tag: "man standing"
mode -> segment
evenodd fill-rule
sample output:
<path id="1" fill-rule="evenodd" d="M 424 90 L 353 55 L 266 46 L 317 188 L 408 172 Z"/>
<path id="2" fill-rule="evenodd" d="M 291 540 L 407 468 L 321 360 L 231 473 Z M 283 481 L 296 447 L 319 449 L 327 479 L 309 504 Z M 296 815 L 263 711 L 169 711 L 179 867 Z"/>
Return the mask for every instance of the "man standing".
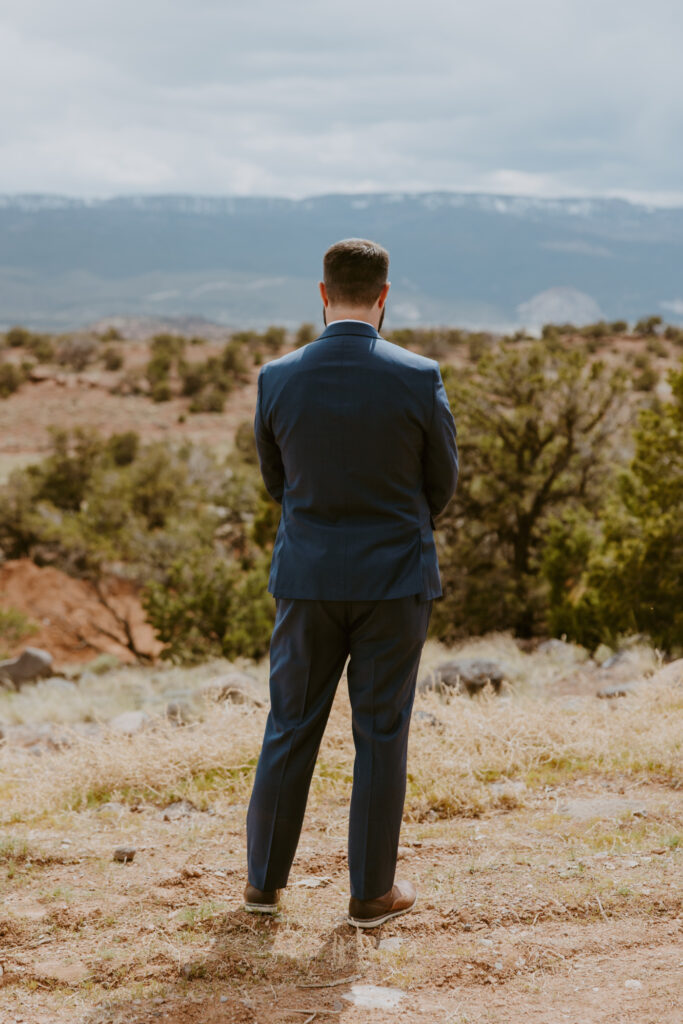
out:
<path id="1" fill-rule="evenodd" d="M 355 753 L 348 844 L 351 895 L 348 922 L 359 927 L 374 927 L 414 907 L 415 887 L 394 879 L 405 792 L 407 743 L 418 667 L 434 599 L 442 594 L 431 518 L 442 511 L 455 491 L 458 474 L 456 430 L 437 363 L 384 340 L 380 334 L 388 291 L 388 254 L 379 244 L 352 238 L 329 247 L 323 259 L 324 281 L 320 283 L 326 329 L 315 342 L 264 365 L 259 375 L 254 431 L 265 488 L 283 507 L 273 551 L 268 591 L 276 598 L 276 617 L 270 647 L 270 709 L 247 817 L 248 881 L 245 891 L 246 910 L 274 914 L 296 852 L 314 766 L 334 695 L 346 661 Z"/>

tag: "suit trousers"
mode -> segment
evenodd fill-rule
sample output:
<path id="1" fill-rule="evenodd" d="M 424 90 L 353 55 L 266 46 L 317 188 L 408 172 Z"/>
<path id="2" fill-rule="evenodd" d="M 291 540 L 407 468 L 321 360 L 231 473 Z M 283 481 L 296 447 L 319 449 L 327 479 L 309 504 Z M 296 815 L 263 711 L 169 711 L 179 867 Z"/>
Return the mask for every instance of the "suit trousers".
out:
<path id="1" fill-rule="evenodd" d="M 270 646 L 270 708 L 247 816 L 248 882 L 265 892 L 285 887 L 297 847 L 317 755 L 338 684 L 348 657 L 347 671 L 355 755 L 349 822 L 348 849 L 351 896 L 369 900 L 387 893 L 393 885 L 406 786 L 407 745 L 418 668 L 433 603 L 414 596 L 372 601 L 314 600 L 276 597 L 276 618 Z"/>

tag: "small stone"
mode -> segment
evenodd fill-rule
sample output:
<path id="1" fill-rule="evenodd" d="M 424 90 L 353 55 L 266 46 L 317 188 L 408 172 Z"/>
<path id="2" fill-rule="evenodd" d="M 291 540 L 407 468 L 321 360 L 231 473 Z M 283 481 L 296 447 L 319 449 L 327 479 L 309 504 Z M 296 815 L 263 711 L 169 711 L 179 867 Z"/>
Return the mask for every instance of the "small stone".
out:
<path id="1" fill-rule="evenodd" d="M 625 697 L 632 693 L 637 692 L 640 687 L 635 683 L 623 683 L 605 687 L 597 691 L 596 697 L 603 699 L 612 699 L 620 697 Z"/>
<path id="2" fill-rule="evenodd" d="M 643 987 L 641 981 L 636 979 L 629 979 L 625 981 L 624 986 L 626 989 L 635 990 L 641 989 Z"/>
<path id="3" fill-rule="evenodd" d="M 136 849 L 132 847 L 123 846 L 115 849 L 113 857 L 114 861 L 123 863 L 127 863 L 132 861 L 136 853 Z"/>
<path id="4" fill-rule="evenodd" d="M 142 730 L 149 720 L 147 715 L 143 712 L 134 710 L 124 712 L 114 717 L 109 723 L 109 727 L 114 731 L 126 735 L 132 735 Z"/>
<path id="5" fill-rule="evenodd" d="M 170 701 L 166 706 L 166 716 L 172 724 L 179 726 L 187 725 L 192 721 L 193 715 L 192 707 L 188 701 L 178 700 Z"/>
<path id="6" fill-rule="evenodd" d="M 380 940 L 378 947 L 379 950 L 392 952 L 400 949 L 403 943 L 403 939 L 399 936 L 395 936 Z"/>
<path id="7" fill-rule="evenodd" d="M 323 886 L 329 883 L 332 879 L 328 876 L 315 876 L 306 876 L 298 880 L 294 884 L 296 886 L 308 888 L 314 888 Z"/>
<path id="8" fill-rule="evenodd" d="M 350 992 L 343 995 L 344 999 L 356 1006 L 371 1009 L 390 1009 L 396 1007 L 404 997 L 405 993 L 395 988 L 354 984 L 351 988 Z"/>
<path id="9" fill-rule="evenodd" d="M 254 706 L 263 707 L 264 703 L 258 695 L 256 681 L 250 676 L 245 673 L 237 671 L 232 671 L 220 676 L 206 680 L 197 687 L 197 693 L 206 699 L 217 701 L 226 701 L 239 704 L 250 704 Z"/>
<path id="10" fill-rule="evenodd" d="M 190 801 L 183 799 L 172 803 L 165 808 L 162 813 L 162 820 L 167 821 L 173 821 L 190 815 L 193 813 L 200 813 L 198 808 Z"/>

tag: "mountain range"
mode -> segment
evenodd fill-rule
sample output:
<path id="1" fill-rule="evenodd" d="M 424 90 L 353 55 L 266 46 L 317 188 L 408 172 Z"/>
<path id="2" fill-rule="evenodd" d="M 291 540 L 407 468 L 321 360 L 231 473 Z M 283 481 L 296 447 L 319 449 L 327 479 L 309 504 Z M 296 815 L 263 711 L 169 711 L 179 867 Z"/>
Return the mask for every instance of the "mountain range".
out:
<path id="1" fill-rule="evenodd" d="M 317 286 L 323 250 L 335 240 L 351 236 L 375 238 L 390 250 L 392 287 L 387 314 L 388 326 L 443 324 L 496 330 L 569 321 L 579 324 L 604 318 L 632 320 L 657 313 L 671 323 L 683 324 L 683 208 L 651 207 L 614 199 L 541 199 L 485 194 L 442 192 L 328 195 L 302 199 L 165 195 L 90 200 L 48 195 L 0 195 L 0 328 L 19 322 L 34 329 L 70 330 L 107 317 L 201 318 L 230 327 L 262 327 L 274 323 L 293 326 L 307 320 L 322 322 Z"/>

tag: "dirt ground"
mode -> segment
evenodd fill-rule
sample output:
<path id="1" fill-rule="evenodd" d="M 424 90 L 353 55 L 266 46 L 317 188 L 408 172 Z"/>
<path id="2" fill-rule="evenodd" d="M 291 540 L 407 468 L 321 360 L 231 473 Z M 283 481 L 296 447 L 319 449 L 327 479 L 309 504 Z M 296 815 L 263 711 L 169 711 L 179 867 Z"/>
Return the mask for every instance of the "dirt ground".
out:
<path id="1" fill-rule="evenodd" d="M 26 614 L 36 627 L 35 631 L 8 649 L 8 656 L 15 656 L 28 645 L 50 651 L 55 669 L 90 661 L 100 653 L 114 654 L 121 662 L 136 662 L 135 656 L 128 646 L 126 634 L 121 624 L 123 619 L 129 625 L 136 650 L 151 657 L 157 657 L 162 647 L 147 620 L 136 590 L 127 580 L 113 579 L 100 581 L 100 591 L 106 603 L 102 603 L 94 586 L 85 580 L 74 578 L 53 567 L 40 567 L 27 558 L 6 561 L 0 565 L 0 608 L 13 608 Z"/>
<path id="2" fill-rule="evenodd" d="M 404 825 L 398 875 L 414 880 L 420 896 L 414 912 L 365 934 L 343 923 L 348 898 L 344 809 L 310 813 L 279 918 L 262 920 L 240 909 L 244 875 L 244 805 L 217 801 L 208 812 L 195 810 L 168 822 L 153 805 L 106 804 L 86 811 L 55 813 L 29 825 L 17 823 L 4 830 L 15 844 L 26 841 L 29 857 L 4 858 L 2 876 L 0 1021 L 30 1024 L 174 1023 L 181 1024 L 276 1024 L 309 1020 L 359 1024 L 400 1021 L 409 1024 L 558 1024 L 681 1024 L 683 1005 L 683 798 L 656 782 L 636 786 L 626 777 L 607 781 L 589 777 L 532 791 L 520 807 L 475 817 Z M 371 1009 L 351 1002 L 357 984 L 396 989 L 396 1007 Z M 132 863 L 113 862 L 113 848 L 123 844 L 137 849 Z"/>

